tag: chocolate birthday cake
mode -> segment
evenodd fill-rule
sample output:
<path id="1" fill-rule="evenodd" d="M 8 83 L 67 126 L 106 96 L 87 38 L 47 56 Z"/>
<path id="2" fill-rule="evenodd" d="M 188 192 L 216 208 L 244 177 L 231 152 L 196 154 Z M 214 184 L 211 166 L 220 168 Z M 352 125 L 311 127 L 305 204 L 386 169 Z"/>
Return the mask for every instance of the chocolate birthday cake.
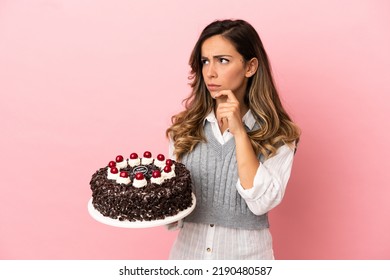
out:
<path id="1" fill-rule="evenodd" d="M 136 153 L 132 153 L 128 159 L 125 159 L 120 155 L 116 157 L 115 161 L 110 161 L 108 165 L 97 170 L 92 176 L 90 183 L 92 194 L 92 206 L 104 216 L 114 219 L 134 221 L 152 221 L 175 215 L 181 211 L 186 209 L 192 205 L 192 199 L 191 180 L 190 173 L 183 164 L 170 159 L 165 160 L 165 155 L 159 154 L 154 160 L 150 152 L 145 152 L 140 159 Z"/>

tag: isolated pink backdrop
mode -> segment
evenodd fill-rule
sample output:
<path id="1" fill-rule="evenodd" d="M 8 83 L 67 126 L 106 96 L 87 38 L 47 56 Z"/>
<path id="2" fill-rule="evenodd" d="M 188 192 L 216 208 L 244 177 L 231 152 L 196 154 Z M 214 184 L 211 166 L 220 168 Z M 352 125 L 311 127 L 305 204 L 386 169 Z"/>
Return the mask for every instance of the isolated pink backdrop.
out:
<path id="1" fill-rule="evenodd" d="M 389 76 L 390 62 L 390 5 L 388 1 L 369 0 L 357 1 L 249 1 L 188 1 L 24 0 L 1 0 L 0 5 L 0 173 L 0 259 L 165 259 L 177 232 L 168 232 L 164 227 L 148 229 L 126 229 L 110 227 L 96 222 L 87 214 L 87 203 L 90 197 L 89 180 L 93 172 L 118 154 L 128 155 L 133 152 L 167 153 L 168 144 L 164 134 L 172 115 L 182 109 L 181 102 L 188 94 L 188 57 L 201 30 L 212 20 L 226 18 L 242 18 L 252 23 L 259 32 L 269 55 L 284 104 L 303 131 L 290 182 L 283 203 L 270 213 L 276 259 L 390 259 L 390 170 L 388 166 L 390 134 L 388 125 L 390 96 Z"/>

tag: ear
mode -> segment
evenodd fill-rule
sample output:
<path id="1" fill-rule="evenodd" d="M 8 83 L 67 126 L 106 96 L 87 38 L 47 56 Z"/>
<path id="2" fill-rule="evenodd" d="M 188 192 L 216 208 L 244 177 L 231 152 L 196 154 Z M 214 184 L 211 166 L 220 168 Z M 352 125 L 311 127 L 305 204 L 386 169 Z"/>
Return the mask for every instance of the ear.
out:
<path id="1" fill-rule="evenodd" d="M 245 76 L 248 78 L 252 77 L 256 72 L 258 68 L 258 59 L 254 57 L 255 58 L 253 58 L 247 62 L 246 67 L 246 71 Z"/>

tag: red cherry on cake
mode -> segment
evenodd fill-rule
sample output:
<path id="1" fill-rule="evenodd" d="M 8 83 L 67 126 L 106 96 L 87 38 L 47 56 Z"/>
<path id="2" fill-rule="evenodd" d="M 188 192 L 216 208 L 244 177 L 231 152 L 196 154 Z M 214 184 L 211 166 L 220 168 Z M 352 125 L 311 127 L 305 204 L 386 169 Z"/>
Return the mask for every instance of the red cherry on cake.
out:
<path id="1" fill-rule="evenodd" d="M 171 172 L 172 168 L 171 170 L 171 166 L 167 165 L 164 167 L 164 172 L 167 173 Z"/>
<path id="2" fill-rule="evenodd" d="M 114 161 L 110 161 L 108 165 L 111 169 L 112 168 L 116 166 L 116 162 Z"/>
<path id="3" fill-rule="evenodd" d="M 167 167 L 168 166 L 172 166 L 173 165 L 173 161 L 171 159 L 167 159 L 166 162 Z"/>
<path id="4" fill-rule="evenodd" d="M 145 151 L 143 155 L 143 157 L 147 158 L 151 158 L 152 156 L 151 152 L 147 151 Z"/>
<path id="5" fill-rule="evenodd" d="M 111 173 L 113 174 L 117 174 L 118 173 L 118 169 L 116 167 L 112 167 L 110 170 Z"/>
<path id="6" fill-rule="evenodd" d="M 129 177 L 128 172 L 124 171 L 123 171 L 121 172 L 120 173 L 120 177 L 125 178 Z"/>
<path id="7" fill-rule="evenodd" d="M 161 173 L 160 170 L 154 170 L 152 173 L 152 177 L 154 178 L 158 178 L 161 177 Z"/>
<path id="8" fill-rule="evenodd" d="M 159 154 L 157 157 L 158 160 L 160 161 L 164 161 L 165 160 L 165 156 L 163 154 Z"/>
<path id="9" fill-rule="evenodd" d="M 133 153 L 131 154 L 130 155 L 130 159 L 137 159 L 138 158 L 138 154 L 137 153 Z"/>
<path id="10" fill-rule="evenodd" d="M 138 180 L 143 180 L 144 178 L 144 177 L 143 173 L 139 172 L 135 174 L 135 178 Z"/>
<path id="11" fill-rule="evenodd" d="M 118 155 L 116 158 L 116 162 L 122 162 L 124 159 L 122 155 Z"/>

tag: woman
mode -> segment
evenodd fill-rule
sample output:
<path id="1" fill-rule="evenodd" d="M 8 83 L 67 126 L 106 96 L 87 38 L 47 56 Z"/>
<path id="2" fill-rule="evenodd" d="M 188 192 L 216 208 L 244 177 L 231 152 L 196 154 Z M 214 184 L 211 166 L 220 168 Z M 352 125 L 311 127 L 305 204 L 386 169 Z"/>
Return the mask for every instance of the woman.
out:
<path id="1" fill-rule="evenodd" d="M 254 28 L 248 23 L 242 20 L 225 20 L 212 22 L 203 30 L 190 56 L 192 94 L 185 100 L 185 110 L 172 117 L 172 126 L 167 129 L 167 136 L 171 139 L 170 152 L 173 157 L 185 164 L 191 173 L 197 202 L 196 208 L 191 214 L 178 224 L 180 231 L 170 254 L 170 259 L 273 259 L 272 238 L 270 234 L 267 213 L 281 202 L 291 171 L 294 153 L 300 134 L 299 130 L 283 108 L 274 84 L 268 59 L 259 36 Z"/>

